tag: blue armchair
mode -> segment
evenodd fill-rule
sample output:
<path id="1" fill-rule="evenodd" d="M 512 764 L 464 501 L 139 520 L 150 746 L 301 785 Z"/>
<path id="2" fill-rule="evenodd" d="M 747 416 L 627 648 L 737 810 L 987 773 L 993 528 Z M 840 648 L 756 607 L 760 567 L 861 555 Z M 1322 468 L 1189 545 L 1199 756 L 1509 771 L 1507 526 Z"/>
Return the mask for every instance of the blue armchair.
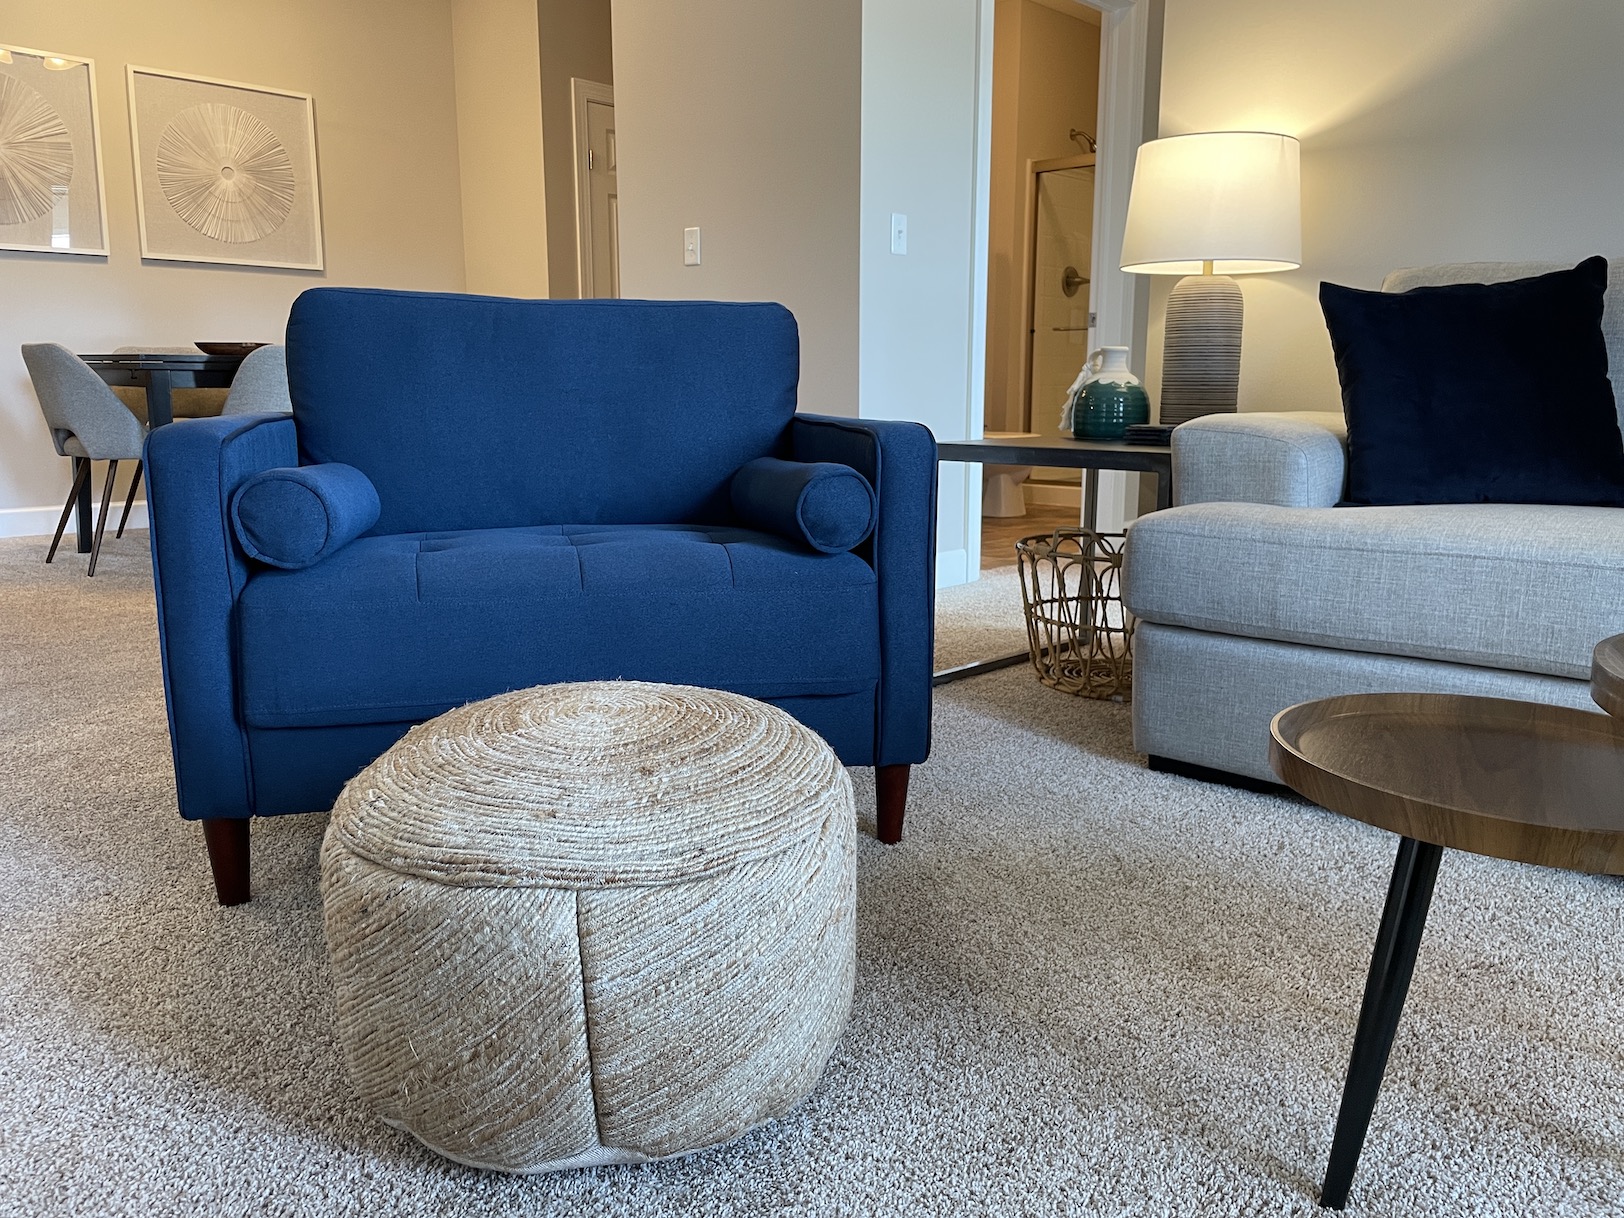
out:
<path id="1" fill-rule="evenodd" d="M 936 455 L 931 433 L 915 424 L 795 415 L 799 344 L 794 318 L 779 305 L 632 301 L 533 301 L 319 287 L 296 300 L 286 334 L 292 412 L 182 421 L 153 431 L 146 450 L 163 672 L 181 816 L 202 821 L 220 902 L 247 900 L 249 817 L 326 810 L 349 778 L 417 723 L 468 701 L 537 683 L 625 678 L 719 687 L 772 702 L 821 733 L 846 764 L 877 767 L 879 838 L 900 839 L 909 765 L 927 758 L 930 727 Z M 783 469 L 827 462 L 857 470 L 872 488 L 873 533 L 853 549 L 825 552 L 785 529 L 769 532 L 739 497 L 734 475 L 754 461 L 754 496 Z M 313 531 L 313 542 L 283 566 L 244 529 Z M 322 498 L 324 480 L 352 499 L 335 507 Z"/>

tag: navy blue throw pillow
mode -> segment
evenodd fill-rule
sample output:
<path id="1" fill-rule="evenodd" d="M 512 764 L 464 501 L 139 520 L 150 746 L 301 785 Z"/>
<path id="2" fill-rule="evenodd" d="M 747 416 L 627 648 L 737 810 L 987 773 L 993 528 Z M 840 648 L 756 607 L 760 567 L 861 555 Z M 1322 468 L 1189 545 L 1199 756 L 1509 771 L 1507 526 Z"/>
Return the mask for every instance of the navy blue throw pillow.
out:
<path id="1" fill-rule="evenodd" d="M 1607 277 L 1607 260 L 1595 256 L 1568 270 L 1503 283 L 1430 286 L 1395 294 L 1320 284 L 1320 299 L 1333 347 L 1348 428 L 1349 482 L 1346 503 L 1362 505 L 1484 502 L 1624 506 L 1624 453 L 1601 325 Z"/>
<path id="2" fill-rule="evenodd" d="M 327 463 L 267 470 L 247 480 L 233 496 L 230 509 L 233 529 L 241 546 L 251 558 L 271 566 L 295 570 L 314 565 L 373 526 L 379 518 L 381 505 L 375 487 L 362 471 L 343 463 Z"/>
<path id="3" fill-rule="evenodd" d="M 746 464 L 732 477 L 731 498 L 736 514 L 749 526 L 799 542 L 823 553 L 842 553 L 855 548 L 873 532 L 877 516 L 877 501 L 871 485 L 859 471 L 840 463 L 805 463 L 762 457 Z"/>

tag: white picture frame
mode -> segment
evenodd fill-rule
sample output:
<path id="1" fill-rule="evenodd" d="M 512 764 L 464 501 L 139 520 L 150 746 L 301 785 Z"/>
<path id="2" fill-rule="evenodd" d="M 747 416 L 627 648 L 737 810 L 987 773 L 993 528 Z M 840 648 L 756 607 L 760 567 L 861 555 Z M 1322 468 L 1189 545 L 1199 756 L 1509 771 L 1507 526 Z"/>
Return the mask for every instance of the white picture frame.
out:
<path id="1" fill-rule="evenodd" d="M 105 257 L 109 254 L 105 178 L 102 160 L 94 61 L 88 58 L 0 43 L 0 142 L 9 150 L 0 156 L 0 251 Z"/>
<path id="2" fill-rule="evenodd" d="M 141 257 L 151 260 L 324 271 L 320 189 L 313 98 L 307 93 L 127 64 L 127 83 Z"/>

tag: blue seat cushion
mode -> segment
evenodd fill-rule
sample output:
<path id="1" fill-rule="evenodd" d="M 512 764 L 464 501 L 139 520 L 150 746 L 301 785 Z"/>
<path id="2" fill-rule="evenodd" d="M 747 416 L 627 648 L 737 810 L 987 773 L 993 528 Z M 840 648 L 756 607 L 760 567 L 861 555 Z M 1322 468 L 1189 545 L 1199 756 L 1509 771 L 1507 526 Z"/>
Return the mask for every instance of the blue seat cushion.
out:
<path id="1" fill-rule="evenodd" d="M 262 569 L 251 576 L 239 600 L 237 627 L 240 710 L 245 723 L 263 728 L 414 721 L 498 692 L 548 682 L 623 678 L 703 685 L 763 698 L 851 694 L 876 688 L 880 670 L 877 586 L 873 568 L 853 553 L 819 554 L 776 536 L 730 527 L 638 525 L 552 526 L 360 537 L 320 564 L 301 570 Z"/>

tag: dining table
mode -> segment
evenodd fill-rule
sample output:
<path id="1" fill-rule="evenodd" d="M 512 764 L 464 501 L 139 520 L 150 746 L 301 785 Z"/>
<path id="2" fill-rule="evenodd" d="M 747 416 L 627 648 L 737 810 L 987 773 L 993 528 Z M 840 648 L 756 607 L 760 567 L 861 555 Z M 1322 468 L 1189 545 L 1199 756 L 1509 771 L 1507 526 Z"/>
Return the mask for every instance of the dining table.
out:
<path id="1" fill-rule="evenodd" d="M 173 422 L 172 390 L 179 388 L 229 388 L 244 358 L 243 354 L 216 355 L 202 353 L 154 352 L 79 353 L 79 358 L 109 386 L 142 388 L 146 394 L 149 429 Z M 78 494 L 75 511 L 77 551 L 86 554 L 91 548 L 91 491 L 89 479 L 85 479 Z M 73 458 L 73 474 L 77 479 L 80 458 Z"/>

